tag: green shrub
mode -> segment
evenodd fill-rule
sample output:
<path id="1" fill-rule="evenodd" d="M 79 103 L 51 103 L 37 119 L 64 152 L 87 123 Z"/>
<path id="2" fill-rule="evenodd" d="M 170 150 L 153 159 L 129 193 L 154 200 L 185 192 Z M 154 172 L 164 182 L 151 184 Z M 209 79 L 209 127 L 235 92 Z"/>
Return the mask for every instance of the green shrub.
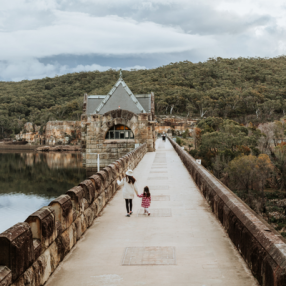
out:
<path id="1" fill-rule="evenodd" d="M 187 128 L 182 134 L 182 138 L 187 139 L 185 138 L 189 137 L 189 131 Z"/>
<path id="2" fill-rule="evenodd" d="M 182 142 L 183 143 L 181 139 L 178 137 L 176 137 L 176 143 L 180 146 L 182 146 Z"/>
<path id="3" fill-rule="evenodd" d="M 268 200 L 277 199 L 278 199 L 282 196 L 277 192 L 266 192 L 265 195 Z"/>
<path id="4" fill-rule="evenodd" d="M 278 231 L 282 229 L 284 226 L 285 228 L 285 224 L 283 223 L 278 223 L 277 227 L 274 228 Z"/>
<path id="5" fill-rule="evenodd" d="M 198 154 L 198 150 L 197 149 L 193 149 L 189 151 L 189 154 L 193 157 L 195 158 Z"/>

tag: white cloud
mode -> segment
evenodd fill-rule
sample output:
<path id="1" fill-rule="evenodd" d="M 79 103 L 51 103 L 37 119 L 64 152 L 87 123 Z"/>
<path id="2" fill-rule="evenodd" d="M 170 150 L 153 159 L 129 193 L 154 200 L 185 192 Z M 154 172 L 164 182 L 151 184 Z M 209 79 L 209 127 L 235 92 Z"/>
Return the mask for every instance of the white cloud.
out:
<path id="1" fill-rule="evenodd" d="M 167 27 L 151 22 L 145 22 L 139 23 L 134 20 L 130 19 L 121 18 L 117 16 L 93 17 L 83 13 L 75 12 L 69 12 L 54 11 L 56 18 L 52 25 L 43 27 L 33 30 L 30 29 L 7 32 L 0 32 L 0 36 L 4 44 L 0 45 L 0 60 L 9 60 L 19 58 L 33 57 L 38 58 L 61 54 L 90 54 L 94 53 L 101 54 L 114 54 L 119 55 L 126 54 L 180 52 L 188 50 L 208 44 L 213 44 L 212 38 L 186 34 L 176 28 Z"/>
<path id="2" fill-rule="evenodd" d="M 70 67 L 67 65 L 61 65 L 57 63 L 51 64 L 45 64 L 40 62 L 36 59 L 28 59 L 23 61 L 5 62 L 0 62 L 0 78 L 5 80 L 20 81 L 24 79 L 29 79 L 27 80 L 36 79 L 47 77 L 53 77 L 57 75 L 61 75 L 65 74 L 86 71 L 93 71 L 97 70 L 102 72 L 111 68 L 110 66 L 103 66 L 95 64 L 87 65 L 78 65 L 74 67 Z M 143 66 L 136 65 L 131 67 L 126 67 L 123 69 L 128 70 L 134 69 L 138 70 L 147 68 Z M 120 67 L 114 68 L 118 70 L 121 68 Z"/>
<path id="3" fill-rule="evenodd" d="M 77 71 L 81 68 L 100 70 L 112 66 L 108 61 L 108 56 L 148 55 L 177 54 L 187 53 L 197 55 L 205 59 L 215 56 L 227 57 L 250 56 L 268 57 L 281 55 L 286 53 L 286 38 L 285 3 L 281 0 L 270 1 L 262 0 L 203 0 L 199 1 L 177 0 L 118 0 L 14 0 L 1 2 L 0 21 L 0 79 L 6 79 L 37 78 L 67 72 Z M 42 63 L 41 59 L 63 55 L 77 56 L 94 55 L 100 55 L 106 59 L 106 64 L 91 63 L 87 65 L 76 64 Z M 196 57 L 187 60 L 196 61 Z"/>

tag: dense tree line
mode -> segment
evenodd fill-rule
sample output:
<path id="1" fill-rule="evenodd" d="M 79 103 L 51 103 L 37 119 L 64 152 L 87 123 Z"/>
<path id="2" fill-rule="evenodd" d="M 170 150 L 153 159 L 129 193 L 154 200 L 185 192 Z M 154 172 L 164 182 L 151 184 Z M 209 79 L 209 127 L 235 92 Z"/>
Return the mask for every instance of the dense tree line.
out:
<path id="1" fill-rule="evenodd" d="M 249 119 L 253 122 L 270 121 L 286 113 L 286 56 L 268 59 L 260 58 L 244 58 L 232 59 L 212 58 L 205 62 L 194 63 L 187 61 L 171 64 L 154 69 L 142 70 L 123 71 L 124 80 L 135 94 L 143 94 L 153 91 L 155 95 L 156 112 L 160 114 L 182 114 L 199 117 L 217 116 L 225 118 L 235 119 L 245 124 Z M 97 71 L 76 73 L 30 81 L 26 80 L 19 82 L 0 82 L 0 136 L 5 136 L 5 133 L 18 133 L 23 124 L 28 120 L 41 125 L 50 120 L 61 120 L 66 119 L 79 120 L 82 109 L 83 93 L 94 94 L 107 94 L 118 78 L 118 72 L 114 70 L 109 70 L 104 72 Z"/>
<path id="2" fill-rule="evenodd" d="M 199 121 L 193 132 L 194 144 L 195 148 L 189 151 L 193 157 L 202 159 L 202 164 L 218 178 L 234 191 L 252 207 L 258 212 L 265 212 L 265 188 L 278 190 L 285 198 L 286 194 L 286 144 L 285 140 L 286 130 L 286 119 L 283 118 L 279 121 L 272 122 L 261 124 L 256 128 L 251 122 L 245 125 L 240 124 L 233 120 L 214 117 L 209 117 Z"/>

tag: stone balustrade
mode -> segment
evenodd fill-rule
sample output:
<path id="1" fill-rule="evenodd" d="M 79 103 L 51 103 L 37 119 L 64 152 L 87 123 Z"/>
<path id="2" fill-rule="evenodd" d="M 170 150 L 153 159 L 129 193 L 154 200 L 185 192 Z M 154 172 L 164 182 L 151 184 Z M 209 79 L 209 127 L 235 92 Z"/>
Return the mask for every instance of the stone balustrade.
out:
<path id="1" fill-rule="evenodd" d="M 143 144 L 103 169 L 103 170 L 95 174 L 52 201 L 49 205 L 40 209 L 29 216 L 25 222 L 19 223 L 0 234 L 0 286 L 22 286 L 26 285 L 33 286 L 44 285 L 47 280 L 67 254 L 91 225 L 95 219 L 118 189 L 117 183 L 117 179 L 124 175 L 127 169 L 134 169 L 143 157 L 147 151 L 147 144 Z"/>
<path id="2" fill-rule="evenodd" d="M 194 180 L 211 207 L 212 211 L 221 223 L 235 246 L 260 284 L 264 286 L 279 286 L 286 285 L 286 246 L 285 239 L 273 228 L 252 210 L 219 180 L 209 172 L 201 165 L 196 162 L 194 158 L 185 151 L 169 137 L 168 138 Z"/>

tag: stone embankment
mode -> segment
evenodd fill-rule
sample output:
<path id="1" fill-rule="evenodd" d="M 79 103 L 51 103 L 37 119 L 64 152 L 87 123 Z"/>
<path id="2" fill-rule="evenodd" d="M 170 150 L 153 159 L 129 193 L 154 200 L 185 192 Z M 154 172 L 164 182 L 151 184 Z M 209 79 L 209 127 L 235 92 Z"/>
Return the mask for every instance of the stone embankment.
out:
<path id="1" fill-rule="evenodd" d="M 30 122 L 28 122 L 24 125 L 23 129 L 19 134 L 15 135 L 16 142 L 25 142 L 35 144 L 45 144 L 49 145 L 62 144 L 80 144 L 81 136 L 81 121 L 49 121 L 46 125 L 42 126 L 38 126 Z M 12 142 L 11 144 L 16 144 Z"/>
<path id="2" fill-rule="evenodd" d="M 28 217 L 25 222 L 17 224 L 0 234 L 0 286 L 22 286 L 26 285 L 33 286 L 44 285 L 50 276 L 73 247 L 85 232 L 92 224 L 94 220 L 102 210 L 107 203 L 118 189 L 116 181 L 119 177 L 123 176 L 128 168 L 134 169 L 147 152 L 147 144 L 143 144 L 108 166 L 101 171 L 90 177 L 51 202 L 49 205 L 40 209 Z"/>
<path id="3" fill-rule="evenodd" d="M 64 151 L 81 151 L 81 147 L 79 146 L 78 146 L 61 145 L 55 146 L 54 147 L 50 146 L 48 146 L 39 147 L 35 150 L 44 152 L 53 151 L 59 152 Z"/>
<path id="4" fill-rule="evenodd" d="M 171 116 L 158 116 L 160 115 L 156 116 L 157 123 L 155 125 L 155 131 L 160 134 L 165 133 L 172 133 L 178 135 L 182 134 L 187 128 L 190 132 L 191 131 L 195 125 L 197 121 L 196 119 L 190 119 L 181 117 Z"/>
<path id="5" fill-rule="evenodd" d="M 202 166 L 196 163 L 195 159 L 182 149 L 179 145 L 169 138 L 171 143 L 194 180 L 211 207 L 212 211 L 223 226 L 232 241 L 249 267 L 255 277 L 262 286 L 279 286 L 286 285 L 286 245 L 285 241 L 281 235 L 261 218 L 242 201 L 237 196 L 215 177 Z"/>

